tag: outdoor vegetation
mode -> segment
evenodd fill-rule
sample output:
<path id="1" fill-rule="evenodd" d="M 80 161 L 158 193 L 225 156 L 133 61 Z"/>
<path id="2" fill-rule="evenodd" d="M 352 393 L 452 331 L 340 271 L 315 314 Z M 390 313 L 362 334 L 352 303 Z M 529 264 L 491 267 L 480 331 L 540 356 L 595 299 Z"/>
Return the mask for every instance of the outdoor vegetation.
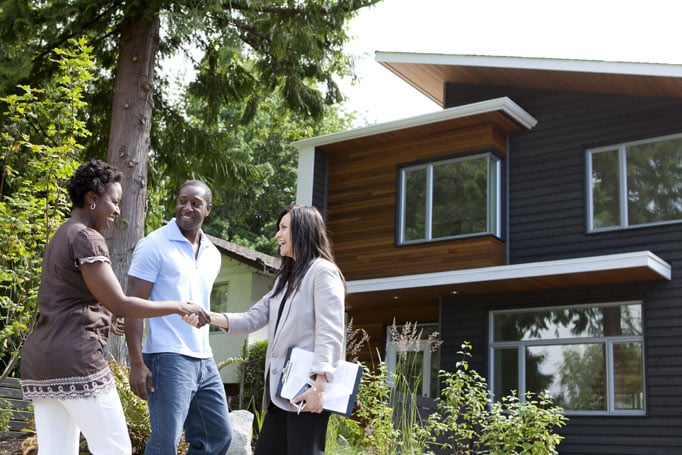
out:
<path id="1" fill-rule="evenodd" d="M 272 232 L 278 212 L 295 199 L 296 157 L 291 141 L 348 128 L 351 118 L 338 107 L 342 97 L 334 78 L 352 73 L 352 59 L 342 53 L 346 21 L 360 9 L 380 0 L 322 2 L 317 0 L 297 2 L 232 2 L 207 1 L 199 8 L 192 2 L 128 2 L 84 0 L 45 2 L 8 1 L 0 5 L 0 153 L 0 380 L 17 375 L 22 344 L 34 324 L 43 249 L 57 227 L 69 216 L 69 203 L 64 186 L 78 165 L 89 158 L 105 158 L 126 172 L 122 218 L 112 239 L 111 253 L 120 280 L 124 283 L 128 252 L 143 233 L 159 226 L 171 216 L 174 186 L 188 178 L 202 178 L 214 187 L 214 209 L 204 228 L 208 233 L 273 254 Z M 442 371 L 440 395 L 429 415 L 415 405 L 421 379 L 407 348 L 392 373 L 378 355 L 375 364 L 366 365 L 353 418 L 333 417 L 330 422 L 328 454 L 553 454 L 562 438 L 554 432 L 566 423 L 561 411 L 545 394 L 511 394 L 493 399 L 485 379 L 468 366 L 472 346 L 463 344 L 455 372 Z M 112 348 L 112 365 L 136 453 L 140 453 L 150 430 L 146 404 L 130 392 L 124 351 Z M 239 406 L 255 413 L 254 441 L 264 414 L 260 411 L 265 343 L 247 347 L 241 362 L 243 384 Z M 169 57 L 186 51 L 197 77 L 173 97 L 169 96 L 171 83 L 160 70 L 156 57 Z M 368 341 L 366 334 L 349 327 L 349 359 Z M 422 337 L 409 323 L 401 331 L 394 327 L 394 338 L 409 344 Z M 0 407 L 0 431 L 6 423 L 7 407 Z M 200 58 L 187 50 L 194 43 Z"/>
<path id="2" fill-rule="evenodd" d="M 273 220 L 284 206 L 294 202 L 297 160 L 291 141 L 347 128 L 353 116 L 342 111 L 343 96 L 336 81 L 353 74 L 353 57 L 345 53 L 348 21 L 361 10 L 381 0 L 230 1 L 169 1 L 61 0 L 48 2 L 9 0 L 0 2 L 0 98 L 22 93 L 21 85 L 43 89 L 59 77 L 59 67 L 52 57 L 55 49 L 68 49 L 70 39 L 85 39 L 92 48 L 90 58 L 95 70 L 82 95 L 88 107 L 81 110 L 81 119 L 90 135 L 78 138 L 79 149 L 72 151 L 77 162 L 99 157 L 117 166 L 125 174 L 120 223 L 109 233 L 112 268 L 125 289 L 131 249 L 142 236 L 173 216 L 172 201 L 176 185 L 194 177 L 205 180 L 214 190 L 214 210 L 206 226 L 206 232 L 267 253 L 273 252 Z M 121 340 L 112 336 L 108 349 L 119 359 L 128 355 Z M 11 132 L 11 120 L 1 115 L 0 131 Z M 11 189 L 3 182 L 4 195 Z M 8 107 L 2 104 L 0 110 L 4 114 Z"/>
<path id="3" fill-rule="evenodd" d="M 388 373 L 384 361 L 372 367 L 365 365 L 355 409 L 351 419 L 334 414 L 330 420 L 327 438 L 327 453 L 333 455 L 449 454 L 466 455 L 557 455 L 557 448 L 563 438 L 555 432 L 566 424 L 561 408 L 554 405 L 550 397 L 545 394 L 526 393 L 523 400 L 514 392 L 497 400 L 491 395 L 485 379 L 469 366 L 472 346 L 466 342 L 462 344 L 455 372 L 441 371 L 441 391 L 432 413 L 425 415 L 416 406 L 417 386 L 420 378 L 408 355 L 411 344 L 421 341 L 421 333 L 415 329 L 417 325 L 408 323 L 401 328 L 391 327 L 394 339 L 400 339 L 404 349 L 399 351 L 399 361 L 395 372 Z M 110 363 L 125 412 L 134 453 L 143 453 L 146 440 L 150 434 L 149 417 L 146 403 L 131 392 L 128 383 L 128 370 L 126 365 L 112 360 Z M 251 397 L 243 406 L 255 413 L 253 443 L 255 444 L 264 413 L 260 411 L 260 398 L 263 392 L 264 356 L 260 355 L 268 342 L 258 342 L 249 352 L 251 356 L 250 362 L 244 362 L 259 387 L 247 386 Z M 348 356 L 369 339 L 362 330 L 352 330 L 352 320 L 347 332 L 349 336 Z M 186 446 L 183 440 L 177 453 L 184 453 Z M 26 442 L 26 447 L 34 443 L 34 439 Z M 438 349 L 439 343 L 435 341 L 433 349 Z"/>
<path id="4" fill-rule="evenodd" d="M 63 186 L 78 165 L 90 158 L 107 159 L 127 174 L 120 223 L 108 232 L 114 269 L 124 289 L 130 250 L 144 232 L 155 229 L 173 216 L 173 197 L 176 186 L 186 179 L 201 178 L 214 188 L 214 208 L 204 227 L 207 233 L 271 254 L 275 252 L 274 223 L 281 209 L 295 201 L 297 157 L 292 140 L 346 129 L 353 117 L 342 110 L 335 78 L 352 73 L 352 58 L 343 54 L 342 45 L 347 38 L 344 25 L 359 9 L 378 0 L 340 1 L 324 6 L 316 1 L 298 2 L 294 8 L 278 2 L 233 2 L 224 10 L 221 2 L 203 2 L 204 8 L 195 8 L 194 2 L 108 2 L 75 0 L 51 2 L 6 1 L 0 5 L 0 142 L 0 227 L 0 379 L 17 373 L 22 343 L 35 319 L 42 252 L 53 231 L 68 217 L 70 205 Z M 129 42 L 122 36 L 149 17 L 150 12 L 165 24 L 156 30 L 159 48 L 155 50 L 150 79 L 133 79 L 147 88 L 142 103 L 149 112 L 131 114 L 137 124 L 121 126 L 122 119 L 111 111 L 118 95 L 128 100 L 119 104 L 132 106 L 135 96 L 125 92 L 124 76 L 116 72 L 119 42 Z M 183 55 L 183 71 L 196 72 L 196 78 L 176 88 L 173 79 L 179 68 L 161 62 Z M 137 158 L 129 146 L 112 146 L 112 132 L 122 128 L 138 142 Z M 119 360 L 127 359 L 126 347 L 119 337 L 110 337 L 109 351 Z M 292 46 L 284 44 L 297 36 Z M 147 55 L 141 47 L 136 55 Z"/>

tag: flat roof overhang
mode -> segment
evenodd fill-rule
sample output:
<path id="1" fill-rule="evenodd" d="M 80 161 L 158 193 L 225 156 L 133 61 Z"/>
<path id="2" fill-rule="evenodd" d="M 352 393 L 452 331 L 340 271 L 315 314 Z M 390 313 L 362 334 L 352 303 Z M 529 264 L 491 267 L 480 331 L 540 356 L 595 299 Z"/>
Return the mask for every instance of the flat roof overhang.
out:
<path id="1" fill-rule="evenodd" d="M 394 52 L 376 52 L 376 61 L 442 107 L 445 103 L 444 87 L 447 82 L 481 85 L 493 85 L 535 89 L 576 91 L 581 92 L 677 98 L 682 97 L 682 65 L 670 64 L 617 62 L 536 58 Z"/>
<path id="2" fill-rule="evenodd" d="M 483 123 L 505 124 L 514 129 L 532 129 L 538 121 L 508 97 L 501 97 L 446 109 L 405 119 L 299 140 L 292 143 L 299 151 L 298 164 L 297 203 L 311 205 L 315 168 L 315 153 L 318 148 L 326 152 L 373 147 L 400 140 L 410 140 L 417 136 L 434 135 Z"/>
<path id="3" fill-rule="evenodd" d="M 671 265 L 648 250 L 627 253 L 548 261 L 442 272 L 401 276 L 364 280 L 348 281 L 347 309 L 351 310 L 363 307 L 368 304 L 374 305 L 388 303 L 399 305 L 403 303 L 412 305 L 419 301 L 453 295 L 480 295 L 556 289 L 622 283 L 628 283 L 671 279 Z"/>

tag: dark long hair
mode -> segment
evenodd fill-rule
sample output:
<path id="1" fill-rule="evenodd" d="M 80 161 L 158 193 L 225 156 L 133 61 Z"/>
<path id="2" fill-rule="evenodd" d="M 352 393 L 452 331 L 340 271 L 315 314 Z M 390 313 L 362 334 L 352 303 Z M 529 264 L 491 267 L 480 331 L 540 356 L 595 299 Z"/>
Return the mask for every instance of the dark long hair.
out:
<path id="1" fill-rule="evenodd" d="M 303 277 L 314 260 L 318 258 L 323 258 L 335 264 L 331 243 L 328 237 L 325 223 L 318 209 L 312 206 L 292 205 L 281 212 L 277 220 L 277 228 L 284 216 L 290 214 L 290 233 L 296 260 L 289 257 L 282 257 L 281 265 L 278 274 L 278 278 L 276 282 L 274 296 L 286 288 L 287 295 L 298 288 Z M 344 278 L 339 270 L 342 279 Z"/>

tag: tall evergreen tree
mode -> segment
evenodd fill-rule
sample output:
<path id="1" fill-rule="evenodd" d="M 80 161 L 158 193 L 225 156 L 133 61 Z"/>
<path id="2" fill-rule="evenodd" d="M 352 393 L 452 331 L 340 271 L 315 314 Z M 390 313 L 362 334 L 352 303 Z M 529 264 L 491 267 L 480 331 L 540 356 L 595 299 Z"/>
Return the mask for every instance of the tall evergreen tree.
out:
<path id="1" fill-rule="evenodd" d="M 375 4 L 381 0 L 179 0 L 61 0 L 47 1 L 5 0 L 0 7 L 0 60 L 3 74 L 10 76 L 0 90 L 11 90 L 16 84 L 30 79 L 34 83 L 49 77 L 56 69 L 47 57 L 51 50 L 64 44 L 71 37 L 86 36 L 95 49 L 96 62 L 102 73 L 96 91 L 91 92 L 89 128 L 95 135 L 88 151 L 91 156 L 100 156 L 106 146 L 108 161 L 118 166 L 125 175 L 121 222 L 113 234 L 111 252 L 117 276 L 124 284 L 132 248 L 143 234 L 148 180 L 147 175 L 149 151 L 170 157 L 164 164 L 170 169 L 186 160 L 196 174 L 207 167 L 227 173 L 248 169 L 223 150 L 218 153 L 208 143 L 206 148 L 189 150 L 175 145 L 198 139 L 185 136 L 182 128 L 150 137 L 154 117 L 182 119 L 181 113 L 173 112 L 161 89 L 168 82 L 158 78 L 157 65 L 160 57 L 193 50 L 203 57 L 196 63 L 200 74 L 193 88 L 193 94 L 206 100 L 205 121 L 219 122 L 220 105 L 240 100 L 246 104 L 239 121 L 244 122 L 254 118 L 266 94 L 278 92 L 288 108 L 303 115 L 320 119 L 326 106 L 339 102 L 342 95 L 333 77 L 350 74 L 352 62 L 343 54 L 343 45 L 347 39 L 346 24 L 361 8 Z M 166 112 L 155 112 L 154 105 Z"/>

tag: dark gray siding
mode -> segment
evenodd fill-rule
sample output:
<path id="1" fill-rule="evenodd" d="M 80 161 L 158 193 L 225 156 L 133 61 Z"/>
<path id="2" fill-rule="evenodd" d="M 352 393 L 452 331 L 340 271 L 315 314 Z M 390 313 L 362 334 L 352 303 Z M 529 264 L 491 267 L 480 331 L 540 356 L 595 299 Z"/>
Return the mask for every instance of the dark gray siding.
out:
<path id="1" fill-rule="evenodd" d="M 649 249 L 658 254 L 660 243 L 679 241 L 682 237 L 682 224 L 647 228 L 640 228 L 608 233 L 586 234 L 585 199 L 585 149 L 592 147 L 682 132 L 682 100 L 569 93 L 493 87 L 475 87 L 450 84 L 446 92 L 450 106 L 502 96 L 507 96 L 536 118 L 539 123 L 533 129 L 516 134 L 510 138 L 508 154 L 508 195 L 509 230 L 508 239 L 509 263 L 521 263 Z"/>
<path id="2" fill-rule="evenodd" d="M 447 297 L 442 304 L 442 368 L 453 370 L 459 357 L 457 353 L 463 340 L 472 341 L 474 355 L 470 366 L 487 376 L 488 313 L 492 310 L 524 307 L 553 306 L 635 300 L 643 301 L 646 381 L 646 415 L 634 417 L 614 416 L 587 417 L 583 416 L 570 416 L 567 426 L 558 432 L 566 438 L 558 448 L 561 455 L 580 454 L 601 455 L 642 454 L 671 455 L 680 453 L 682 446 L 682 368 L 680 361 L 681 346 L 678 340 L 682 339 L 679 303 L 672 282 L 606 286 L 566 290 L 471 297 Z"/>
<path id="3" fill-rule="evenodd" d="M 508 231 L 507 242 L 509 262 L 513 264 L 644 250 L 650 250 L 671 264 L 673 277 L 670 282 L 643 283 L 507 295 L 447 299 L 442 305 L 443 367 L 451 369 L 457 359 L 456 353 L 463 338 L 473 342 L 475 359 L 471 362 L 478 371 L 487 373 L 487 316 L 490 309 L 589 303 L 639 299 L 644 302 L 645 363 L 646 375 L 646 417 L 571 417 L 568 426 L 560 432 L 567 437 L 560 447 L 560 454 L 682 454 L 682 223 L 595 234 L 586 234 L 585 197 L 585 150 L 590 147 L 682 132 L 682 100 L 600 95 L 475 86 L 449 85 L 445 93 L 450 106 L 503 96 L 508 96 L 537 119 L 539 124 L 531 130 L 514 135 L 510 140 L 508 155 Z"/>

